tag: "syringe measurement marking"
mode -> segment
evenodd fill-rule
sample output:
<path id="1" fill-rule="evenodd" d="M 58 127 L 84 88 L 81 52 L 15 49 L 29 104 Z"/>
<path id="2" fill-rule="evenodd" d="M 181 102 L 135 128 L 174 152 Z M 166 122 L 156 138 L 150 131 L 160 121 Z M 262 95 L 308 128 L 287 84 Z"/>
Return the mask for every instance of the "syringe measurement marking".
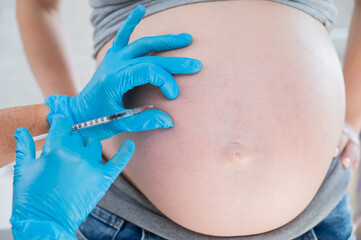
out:
<path id="1" fill-rule="evenodd" d="M 128 109 L 118 113 L 113 114 L 108 116 L 95 119 L 85 122 L 73 125 L 72 127 L 72 131 L 80 130 L 84 128 L 105 124 L 112 121 L 117 120 L 121 118 L 125 118 L 153 108 L 153 105 L 146 105 L 148 106 L 144 106 L 132 109 Z M 47 138 L 48 133 L 33 137 L 33 140 L 36 141 Z"/>

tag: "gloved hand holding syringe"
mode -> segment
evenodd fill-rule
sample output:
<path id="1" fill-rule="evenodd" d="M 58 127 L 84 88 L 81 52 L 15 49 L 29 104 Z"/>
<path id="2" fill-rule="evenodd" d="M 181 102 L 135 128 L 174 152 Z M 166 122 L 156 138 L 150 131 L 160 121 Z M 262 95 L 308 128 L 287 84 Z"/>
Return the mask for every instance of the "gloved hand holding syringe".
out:
<path id="1" fill-rule="evenodd" d="M 15 239 L 76 239 L 75 233 L 79 226 L 89 214 L 128 162 L 135 148 L 134 143 L 127 141 L 120 147 L 117 154 L 105 165 L 101 164 L 102 154 L 101 141 L 123 132 L 135 132 L 161 128 L 168 128 L 174 125 L 169 115 L 160 110 L 153 109 L 149 106 L 132 109 L 125 109 L 123 102 L 123 95 L 135 87 L 147 84 L 151 84 L 158 87 L 167 99 L 175 99 L 179 94 L 179 88 L 172 74 L 193 74 L 199 72 L 202 67 L 201 62 L 195 59 L 179 57 L 145 56 L 151 52 L 171 50 L 188 46 L 192 41 L 192 36 L 185 33 L 174 35 L 170 34 L 161 36 L 144 37 L 128 44 L 130 36 L 136 26 L 145 14 L 144 6 L 138 6 L 125 20 L 114 39 L 111 49 L 107 53 L 90 81 L 80 93 L 72 97 L 64 95 L 50 95 L 44 102 L 50 108 L 47 118 L 51 127 L 40 158 L 35 160 L 35 145 L 28 131 L 20 128 L 17 132 L 17 158 L 15 167 L 13 208 L 11 220 L 13 234 Z M 70 133 L 70 128 L 73 124 L 73 130 L 82 130 Z"/>
<path id="2" fill-rule="evenodd" d="M 181 57 L 145 56 L 152 52 L 166 51 L 188 46 L 192 41 L 192 35 L 185 33 L 175 35 L 171 34 L 159 36 L 143 37 L 128 44 L 130 36 L 136 26 L 145 14 L 145 10 L 143 6 L 138 6 L 129 16 L 124 22 L 113 40 L 112 47 L 108 50 L 89 83 L 85 87 L 80 93 L 75 96 L 71 97 L 63 95 L 51 95 L 43 102 L 50 107 L 48 118 L 55 114 L 59 113 L 65 116 L 75 125 L 128 110 L 124 107 L 123 100 L 123 95 L 130 90 L 141 85 L 150 84 L 158 87 L 165 97 L 169 99 L 174 99 L 178 97 L 179 93 L 179 88 L 172 74 L 193 74 L 199 72 L 202 67 L 202 63 L 198 60 L 190 58 Z M 95 138 L 101 141 L 123 132 L 135 132 L 163 128 L 173 127 L 173 122 L 170 116 L 166 113 L 160 110 L 154 109 L 150 109 L 134 115 L 114 121 L 93 128 L 83 128 L 79 133 L 86 138 L 90 137 Z"/>
<path id="3" fill-rule="evenodd" d="M 72 131 L 75 131 L 87 128 L 98 126 L 100 125 L 109 123 L 109 122 L 129 117 L 153 108 L 153 105 L 144 105 L 146 106 L 139 107 L 132 109 L 127 109 L 121 112 L 120 112 L 106 116 L 94 119 L 88 121 L 73 125 L 72 127 Z M 44 139 L 48 136 L 48 133 L 33 137 L 33 140 L 36 141 Z"/>

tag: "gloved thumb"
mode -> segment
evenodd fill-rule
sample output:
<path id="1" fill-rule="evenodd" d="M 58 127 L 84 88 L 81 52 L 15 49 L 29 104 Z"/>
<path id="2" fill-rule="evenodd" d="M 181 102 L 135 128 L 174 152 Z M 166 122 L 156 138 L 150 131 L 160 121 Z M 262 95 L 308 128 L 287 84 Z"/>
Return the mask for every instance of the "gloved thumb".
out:
<path id="1" fill-rule="evenodd" d="M 105 164 L 107 173 L 107 175 L 112 179 L 112 183 L 114 181 L 123 170 L 131 158 L 134 152 L 135 146 L 134 142 L 130 140 L 126 140 L 121 146 L 118 150 L 118 152 Z"/>
<path id="2" fill-rule="evenodd" d="M 22 127 L 17 129 L 16 130 L 14 134 L 14 135 L 16 139 L 16 159 L 17 163 L 20 163 L 30 159 L 32 160 L 35 159 L 35 144 L 33 139 L 31 135 L 27 129 Z"/>
<path id="3" fill-rule="evenodd" d="M 145 13 L 145 7 L 142 5 L 138 5 L 135 10 L 133 10 L 125 20 L 118 31 L 113 41 L 112 45 L 112 49 L 115 50 L 121 49 L 121 48 L 126 46 L 128 44 L 130 36 L 132 33 L 134 29 L 139 23 L 143 17 Z"/>

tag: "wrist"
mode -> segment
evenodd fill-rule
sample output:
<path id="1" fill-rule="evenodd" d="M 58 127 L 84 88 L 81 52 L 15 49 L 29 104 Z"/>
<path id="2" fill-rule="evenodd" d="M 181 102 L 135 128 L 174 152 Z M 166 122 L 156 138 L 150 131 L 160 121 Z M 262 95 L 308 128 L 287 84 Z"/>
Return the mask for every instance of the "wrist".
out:
<path id="1" fill-rule="evenodd" d="M 346 118 L 345 120 L 345 124 L 349 124 L 354 130 L 359 136 L 361 132 L 361 125 L 357 120 L 351 119 Z"/>

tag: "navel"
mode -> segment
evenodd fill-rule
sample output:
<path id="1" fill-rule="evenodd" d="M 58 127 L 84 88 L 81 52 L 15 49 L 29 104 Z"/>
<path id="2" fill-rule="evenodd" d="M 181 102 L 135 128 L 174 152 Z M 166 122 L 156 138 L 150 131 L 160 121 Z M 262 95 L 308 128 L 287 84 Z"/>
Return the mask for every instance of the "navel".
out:
<path id="1" fill-rule="evenodd" d="M 251 157 L 250 154 L 249 150 L 244 147 L 241 143 L 237 142 L 232 142 L 227 146 L 226 151 L 226 156 L 229 161 L 239 164 L 241 164 L 249 161 Z"/>

